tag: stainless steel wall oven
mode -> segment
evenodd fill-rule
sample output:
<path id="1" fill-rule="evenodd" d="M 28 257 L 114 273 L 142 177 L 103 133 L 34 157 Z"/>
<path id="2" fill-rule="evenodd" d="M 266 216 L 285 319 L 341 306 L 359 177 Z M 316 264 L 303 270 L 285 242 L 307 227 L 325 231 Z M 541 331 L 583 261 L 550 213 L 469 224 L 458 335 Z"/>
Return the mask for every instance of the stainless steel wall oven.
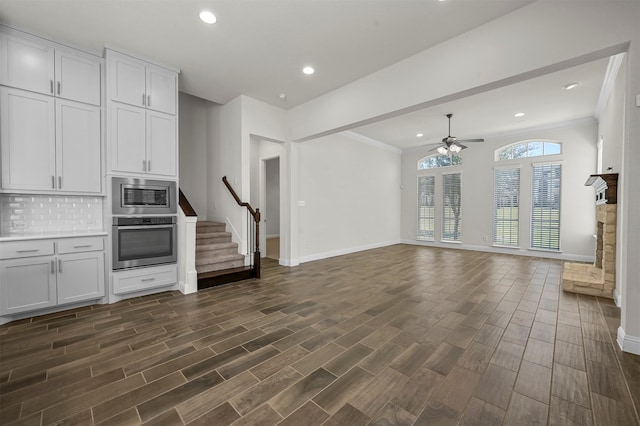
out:
<path id="1" fill-rule="evenodd" d="M 142 216 L 138 217 L 113 217 L 113 270 L 170 263 L 177 263 L 177 229 L 176 216 Z"/>

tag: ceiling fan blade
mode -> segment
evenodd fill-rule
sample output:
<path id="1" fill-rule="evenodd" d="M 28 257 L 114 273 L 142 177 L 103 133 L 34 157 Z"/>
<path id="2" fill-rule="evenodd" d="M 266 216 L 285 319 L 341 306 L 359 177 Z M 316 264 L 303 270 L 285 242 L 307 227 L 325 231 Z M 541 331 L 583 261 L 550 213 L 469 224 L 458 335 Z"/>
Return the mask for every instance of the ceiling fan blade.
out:
<path id="1" fill-rule="evenodd" d="M 486 141 L 482 138 L 478 138 L 476 139 L 463 139 L 457 140 L 457 142 L 455 143 L 462 142 L 469 143 L 478 142 L 482 142 Z"/>
<path id="2" fill-rule="evenodd" d="M 463 149 L 469 148 L 467 146 L 460 143 L 456 143 L 456 145 L 462 148 Z"/>
<path id="3" fill-rule="evenodd" d="M 438 145 L 433 147 L 426 152 L 432 152 L 437 150 L 441 145 L 442 144 L 438 144 Z"/>

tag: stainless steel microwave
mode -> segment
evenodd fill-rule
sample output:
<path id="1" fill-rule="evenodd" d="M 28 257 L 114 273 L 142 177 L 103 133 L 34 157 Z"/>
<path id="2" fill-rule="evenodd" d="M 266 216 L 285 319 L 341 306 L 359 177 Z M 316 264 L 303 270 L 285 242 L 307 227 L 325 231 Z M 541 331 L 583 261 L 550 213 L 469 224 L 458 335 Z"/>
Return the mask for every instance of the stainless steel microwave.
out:
<path id="1" fill-rule="evenodd" d="M 151 180 L 147 179 L 114 177 L 112 180 L 112 214 L 117 215 L 177 214 L 176 181 L 171 181 Z"/>

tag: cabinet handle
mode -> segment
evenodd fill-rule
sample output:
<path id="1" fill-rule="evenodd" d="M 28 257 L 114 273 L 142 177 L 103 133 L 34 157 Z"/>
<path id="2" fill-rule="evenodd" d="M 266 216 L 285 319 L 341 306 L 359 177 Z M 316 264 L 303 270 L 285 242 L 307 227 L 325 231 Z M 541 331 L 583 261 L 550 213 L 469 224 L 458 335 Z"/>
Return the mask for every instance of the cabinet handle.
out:
<path id="1" fill-rule="evenodd" d="M 147 278 L 145 279 L 141 279 L 141 283 L 142 282 L 154 281 L 156 279 L 154 278 Z"/>
<path id="2" fill-rule="evenodd" d="M 55 272 L 55 265 L 54 260 L 51 260 L 50 265 L 51 263 L 51 274 L 54 274 Z"/>
<path id="3" fill-rule="evenodd" d="M 92 246 L 91 244 L 87 244 L 83 245 L 74 245 L 73 248 L 88 248 Z"/>
<path id="4" fill-rule="evenodd" d="M 151 170 L 151 160 L 147 160 L 147 171 L 150 172 Z"/>
<path id="5" fill-rule="evenodd" d="M 28 253 L 37 252 L 40 250 L 38 249 L 29 249 L 27 250 L 16 250 L 16 253 Z"/>
<path id="6" fill-rule="evenodd" d="M 54 190 L 55 188 L 55 176 L 51 176 L 51 185 Z"/>
<path id="7" fill-rule="evenodd" d="M 146 160 L 144 160 L 142 161 L 143 165 L 143 171 L 146 171 Z"/>
<path id="8" fill-rule="evenodd" d="M 146 106 L 146 97 L 144 93 L 142 95 L 142 105 L 145 106 Z"/>
<path id="9" fill-rule="evenodd" d="M 50 80 L 50 90 L 51 94 L 54 94 L 54 84 L 53 80 Z"/>
<path id="10" fill-rule="evenodd" d="M 150 107 L 151 105 L 150 95 L 151 94 L 147 95 L 147 107 Z"/>
<path id="11" fill-rule="evenodd" d="M 62 273 L 62 263 L 60 259 L 58 259 L 58 273 Z"/>
<path id="12" fill-rule="evenodd" d="M 57 83 L 57 94 L 60 95 L 61 93 L 61 83 L 59 80 Z"/>
<path id="13" fill-rule="evenodd" d="M 58 179 L 58 188 L 61 189 L 62 189 L 62 176 L 59 176 Z"/>

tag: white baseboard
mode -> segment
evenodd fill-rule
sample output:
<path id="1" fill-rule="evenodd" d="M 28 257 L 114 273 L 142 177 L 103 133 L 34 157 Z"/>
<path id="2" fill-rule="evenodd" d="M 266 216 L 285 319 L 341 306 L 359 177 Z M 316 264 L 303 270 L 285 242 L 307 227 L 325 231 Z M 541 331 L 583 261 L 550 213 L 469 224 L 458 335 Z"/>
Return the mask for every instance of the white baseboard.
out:
<path id="1" fill-rule="evenodd" d="M 618 327 L 617 340 L 618 344 L 623 351 L 626 352 L 638 355 L 640 355 L 640 338 L 638 337 L 626 335 L 622 327 Z"/>
<path id="2" fill-rule="evenodd" d="M 529 250 L 517 248 L 512 248 L 492 246 L 484 246 L 468 245 L 457 243 L 445 243 L 434 241 L 426 241 L 405 239 L 400 242 L 405 244 L 425 246 L 442 248 L 467 250 L 503 254 L 556 259 L 570 261 L 585 262 L 590 263 L 594 261 L 594 256 L 588 256 L 537 250 Z"/>
<path id="3" fill-rule="evenodd" d="M 299 263 L 303 263 L 344 255 L 361 251 L 383 247 L 402 243 L 400 240 L 392 240 L 394 241 L 389 241 L 359 246 L 343 249 L 315 254 L 305 256 L 301 256 L 298 260 Z"/>

